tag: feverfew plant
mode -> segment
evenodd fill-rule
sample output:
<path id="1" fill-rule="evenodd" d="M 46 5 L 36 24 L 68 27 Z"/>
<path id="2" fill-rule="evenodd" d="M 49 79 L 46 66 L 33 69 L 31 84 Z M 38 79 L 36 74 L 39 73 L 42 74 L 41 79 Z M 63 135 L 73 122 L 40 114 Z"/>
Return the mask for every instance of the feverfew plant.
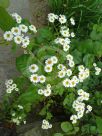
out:
<path id="1" fill-rule="evenodd" d="M 45 119 L 43 120 L 41 125 L 42 129 L 48 129 L 53 127 L 53 125 L 49 123 L 52 117 L 54 112 L 58 112 L 56 108 L 53 112 L 52 108 L 55 105 L 60 105 L 65 110 L 65 114 L 70 117 L 67 123 L 67 126 L 70 126 L 72 129 L 69 131 L 75 129 L 74 125 L 78 125 L 82 119 L 83 121 L 84 117 L 86 117 L 92 112 L 94 108 L 91 104 L 92 104 L 91 100 L 93 95 L 87 86 L 89 82 L 93 75 L 97 75 L 101 74 L 101 69 L 94 63 L 91 68 L 85 66 L 84 62 L 77 63 L 76 59 L 77 55 L 73 55 L 76 50 L 73 51 L 72 41 L 76 36 L 72 29 L 75 25 L 74 17 L 71 17 L 68 21 L 66 15 L 56 15 L 53 13 L 48 14 L 48 20 L 50 24 L 49 27 L 39 30 L 37 35 L 34 34 L 37 33 L 35 26 L 31 25 L 26 25 L 22 23 L 22 18 L 16 13 L 12 15 L 18 24 L 10 30 L 4 33 L 4 39 L 8 41 L 12 41 L 19 46 L 26 48 L 26 53 L 19 57 L 16 61 L 16 65 L 18 69 L 26 79 L 29 86 L 23 89 L 27 91 L 22 92 L 19 87 L 20 93 L 17 99 L 12 107 L 11 114 L 11 121 L 19 125 L 21 122 L 26 123 L 26 118 L 27 114 L 31 111 L 31 106 L 42 103 L 44 106 L 39 112 Z M 66 123 L 61 124 L 62 128 L 66 132 L 65 127 L 66 129 Z M 34 32 L 33 33 L 34 37 L 30 39 L 30 31 Z M 55 27 L 54 23 L 57 23 L 57 28 Z M 7 93 L 11 93 L 10 89 Z M 58 99 L 58 98 L 60 98 L 60 103 Z M 10 84 L 6 84 L 6 86 Z M 83 84 L 87 84 L 86 86 Z M 72 126 L 73 123 L 73 128 Z"/>

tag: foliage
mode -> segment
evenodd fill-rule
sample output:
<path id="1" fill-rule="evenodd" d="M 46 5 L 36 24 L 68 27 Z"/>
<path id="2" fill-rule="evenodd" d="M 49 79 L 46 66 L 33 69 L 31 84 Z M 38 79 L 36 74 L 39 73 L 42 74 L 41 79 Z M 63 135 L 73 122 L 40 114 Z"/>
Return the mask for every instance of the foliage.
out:
<path id="1" fill-rule="evenodd" d="M 9 4 L 10 4 L 9 0 L 0 0 L 0 7 L 7 8 L 8 8 Z"/>
<path id="2" fill-rule="evenodd" d="M 101 22 L 102 18 L 102 11 L 101 9 L 102 5 L 102 1 L 100 0 L 48 0 L 49 2 L 50 8 L 51 6 L 51 11 L 55 13 L 56 14 L 62 14 L 66 15 L 68 19 L 73 16 L 74 17 L 76 21 L 76 25 L 75 30 L 77 37 L 82 38 L 87 38 L 91 29 L 92 29 L 92 25 L 95 23 L 97 23 Z"/>
<path id="3" fill-rule="evenodd" d="M 13 19 L 6 10 L 2 7 L 0 7 L 0 28 L 4 31 L 10 30 L 14 25 L 15 27 L 15 21 Z"/>
<path id="4" fill-rule="evenodd" d="M 102 117 L 101 119 L 102 111 L 101 107 L 102 105 L 102 91 L 101 93 L 102 85 L 102 75 L 101 70 L 97 75 L 97 67 L 99 71 L 102 66 L 101 58 L 102 56 L 102 47 L 101 43 L 102 39 L 102 24 L 95 24 L 91 33 L 90 31 L 90 37 L 83 39 L 78 39 L 76 34 L 76 38 L 70 39 L 72 41 L 70 45 L 70 49 L 66 51 L 66 50 L 62 49 L 64 45 L 63 46 L 55 42 L 57 37 L 61 37 L 65 39 L 65 37 L 61 35 L 60 30 L 59 30 L 62 25 L 58 21 L 46 27 L 39 29 L 37 34 L 29 30 L 27 32 L 27 34 L 30 34 L 30 41 L 28 46 L 24 50 L 24 54 L 16 58 L 16 66 L 18 70 L 21 74 L 21 77 L 14 78 L 14 81 L 19 89 L 19 91 L 13 91 L 10 93 L 7 92 L 4 98 L 4 102 L 0 105 L 1 115 L 1 119 L 3 120 L 5 119 L 18 125 L 21 123 L 25 123 L 27 116 L 33 109 L 39 107 L 37 113 L 44 118 L 43 123 L 47 120 L 50 121 L 54 116 L 60 119 L 60 114 L 65 117 L 61 124 L 61 132 L 54 133 L 54 136 L 87 135 L 94 135 L 102 133 Z M 83 22 L 88 26 L 89 25 L 89 21 L 87 15 L 93 13 L 92 19 L 93 23 L 99 18 L 101 13 L 93 11 L 98 3 L 94 3 L 91 6 L 92 1 L 88 2 L 82 1 L 81 5 L 79 7 L 80 1 L 72 2 L 74 1 L 67 1 L 67 4 L 72 6 L 68 14 L 68 18 L 72 16 L 71 12 L 72 13 L 71 9 L 73 9 L 75 13 L 80 13 L 80 11 L 76 12 L 78 8 L 83 14 L 83 16 L 78 16 L 83 19 L 76 18 L 81 21 L 77 31 L 82 31 L 81 23 L 85 26 Z M 87 107 L 84 108 L 84 112 L 83 117 L 80 117 L 80 119 L 71 119 L 72 115 L 76 115 L 77 113 L 73 105 L 73 102 L 77 101 L 78 93 L 79 88 L 88 92 L 83 93 L 86 93 L 90 95 L 90 100 L 88 96 L 86 101 L 85 98 L 82 102 L 87 106 L 88 105 L 93 107 L 93 108 L 88 115 L 87 111 Z M 66 72 L 66 68 L 71 69 L 73 75 L 66 75 L 62 78 L 58 78 L 58 64 L 55 63 L 53 66 L 53 72 L 47 72 L 44 68 L 47 60 L 53 56 L 55 56 L 58 60 L 57 62 L 66 66 L 61 70 Z M 19 23 L 13 20 L 11 16 L 3 9 L 5 8 L 0 8 L 2 12 L 0 12 L 0 17 L 3 21 L 0 21 L 0 27 L 5 31 L 11 31 L 12 27 L 19 27 Z M 64 78 L 69 78 L 71 83 L 72 76 L 77 76 L 79 80 L 80 71 L 84 73 L 85 69 L 88 73 L 84 75 L 85 79 L 83 81 L 77 80 L 79 81 L 76 85 L 71 87 L 67 87 L 63 85 Z M 37 64 L 39 70 L 35 72 L 39 75 L 39 77 L 43 74 L 46 78 L 46 82 L 39 83 L 40 77 L 37 83 L 31 77 L 34 74 L 29 67 L 33 64 Z M 20 24 L 23 24 L 29 28 L 31 25 L 29 21 L 23 19 Z M 68 64 L 71 60 L 71 58 L 68 60 L 66 59 L 68 54 L 73 58 L 72 61 L 74 63 L 74 67 Z M 47 91 L 51 91 L 49 95 L 46 92 L 45 94 L 38 91 L 40 89 Z M 13 46 L 15 49 L 15 46 L 20 46 L 12 40 Z M 62 3 L 58 3 L 58 12 L 61 7 Z M 80 65 L 84 67 L 82 71 L 78 69 Z M 92 66 L 96 61 L 96 66 Z M 66 11 L 63 12 L 63 8 L 61 13 L 66 13 Z M 88 4 L 87 7 L 82 4 Z M 66 23 L 66 27 L 69 27 L 68 24 Z M 73 32 L 72 27 L 71 28 L 71 32 Z M 1 15 L 3 12 L 3 18 Z M 49 124 L 49 125 L 51 129 L 51 124 Z M 42 126 L 43 130 L 44 128 L 43 124 Z M 58 25 L 56 28 L 56 23 Z M 89 8 L 89 4 L 90 6 L 90 11 Z M 74 4 L 76 4 L 74 8 Z M 88 21 L 87 23 L 84 21 Z"/>

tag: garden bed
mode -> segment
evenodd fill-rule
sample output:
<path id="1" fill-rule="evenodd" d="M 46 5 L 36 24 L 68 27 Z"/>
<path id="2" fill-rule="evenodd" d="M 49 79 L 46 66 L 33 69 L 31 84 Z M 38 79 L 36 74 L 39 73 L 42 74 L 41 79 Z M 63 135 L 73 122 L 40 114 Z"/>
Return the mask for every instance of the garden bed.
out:
<path id="1" fill-rule="evenodd" d="M 92 0 L 88 1 L 74 0 L 76 1 L 67 0 L 69 1 L 58 0 L 54 0 L 44 1 L 46 6 L 42 6 L 43 1 L 36 1 L 30 0 L 31 10 L 32 14 L 36 19 L 35 23 L 39 28 L 38 28 L 27 19 L 23 18 L 17 13 L 9 14 L 6 9 L 9 4 L 9 0 L 5 0 L 5 2 L 0 2 L 0 27 L 4 33 L 0 40 L 2 44 L 6 46 L 11 44 L 12 51 L 15 52 L 20 48 L 24 51 L 20 55 L 15 58 L 16 67 L 20 74 L 12 79 L 6 79 L 5 84 L 5 94 L 3 100 L 0 105 L 0 118 L 1 122 L 9 122 L 7 123 L 1 123 L 0 131 L 5 135 L 8 134 L 8 136 L 16 135 L 16 127 L 18 136 L 46 136 L 44 135 L 53 136 L 76 136 L 97 135 L 101 136 L 102 132 L 102 90 L 102 34 L 102 11 L 100 7 L 102 6 L 102 1 Z M 45 26 L 38 25 L 39 19 L 44 20 L 40 22 Z M 45 14 L 46 10 L 48 13 L 48 6 L 52 13 Z M 41 3 L 38 8 L 36 4 Z M 44 12 L 44 17 L 43 19 L 42 12 Z M 40 13 L 39 7 L 42 9 Z"/>

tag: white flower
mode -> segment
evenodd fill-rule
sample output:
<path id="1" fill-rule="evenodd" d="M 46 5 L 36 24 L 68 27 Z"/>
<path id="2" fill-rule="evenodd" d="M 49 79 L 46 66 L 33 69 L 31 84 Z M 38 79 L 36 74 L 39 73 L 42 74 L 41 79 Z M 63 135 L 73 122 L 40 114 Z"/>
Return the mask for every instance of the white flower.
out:
<path id="1" fill-rule="evenodd" d="M 22 42 L 22 37 L 18 35 L 19 36 L 15 36 L 14 38 L 14 42 L 17 44 L 21 44 Z"/>
<path id="2" fill-rule="evenodd" d="M 88 68 L 86 68 L 85 71 L 85 78 L 88 78 L 90 74 L 90 72 Z"/>
<path id="3" fill-rule="evenodd" d="M 26 124 L 26 120 L 24 120 L 23 123 Z"/>
<path id="4" fill-rule="evenodd" d="M 38 75 L 36 74 L 32 74 L 30 77 L 30 81 L 34 83 L 38 83 L 39 81 Z"/>
<path id="5" fill-rule="evenodd" d="M 73 56 L 70 54 L 69 54 L 66 56 L 67 60 L 72 61 L 73 61 Z"/>
<path id="6" fill-rule="evenodd" d="M 74 32 L 70 32 L 72 33 L 70 34 L 72 38 L 76 36 L 75 35 Z"/>
<path id="7" fill-rule="evenodd" d="M 17 88 L 15 88 L 15 91 L 18 92 L 20 90 Z"/>
<path id="8" fill-rule="evenodd" d="M 64 40 L 66 44 L 70 44 L 71 42 L 72 41 L 68 38 L 65 38 Z"/>
<path id="9" fill-rule="evenodd" d="M 72 70 L 71 69 L 67 69 L 66 73 L 69 78 L 72 74 Z"/>
<path id="10" fill-rule="evenodd" d="M 75 87 L 77 84 L 75 80 L 73 79 L 71 80 L 70 81 L 70 87 Z"/>
<path id="11" fill-rule="evenodd" d="M 58 58 L 56 56 L 52 56 L 51 59 L 53 62 L 53 64 L 56 64 L 58 62 Z"/>
<path id="12" fill-rule="evenodd" d="M 62 26 L 61 25 L 60 30 L 66 30 L 66 28 L 69 32 L 69 28 L 66 26 Z"/>
<path id="13" fill-rule="evenodd" d="M 39 88 L 38 93 L 39 95 L 43 95 L 44 94 L 44 90 L 40 89 Z"/>
<path id="14" fill-rule="evenodd" d="M 49 128 L 52 128 L 52 124 L 49 124 Z"/>
<path id="15" fill-rule="evenodd" d="M 60 15 L 59 17 L 59 21 L 62 25 L 63 24 L 67 22 L 66 16 L 64 15 Z"/>
<path id="16" fill-rule="evenodd" d="M 76 99 L 81 102 L 84 100 L 84 97 L 82 96 L 80 96 Z"/>
<path id="17" fill-rule="evenodd" d="M 83 95 L 84 94 L 84 90 L 80 89 L 78 91 L 78 95 Z"/>
<path id="18" fill-rule="evenodd" d="M 98 65 L 95 63 L 93 63 L 93 66 L 96 67 Z"/>
<path id="19" fill-rule="evenodd" d="M 71 24 L 74 25 L 75 25 L 75 20 L 72 18 L 70 18 Z"/>
<path id="20" fill-rule="evenodd" d="M 51 88 L 51 85 L 49 84 L 47 84 L 47 88 Z"/>
<path id="21" fill-rule="evenodd" d="M 42 76 L 39 76 L 39 81 L 40 83 L 44 83 L 46 81 L 46 77 L 44 75 L 40 75 Z"/>
<path id="22" fill-rule="evenodd" d="M 20 25 L 19 26 L 19 27 L 22 32 L 27 33 L 28 31 L 28 27 L 26 25 L 22 24 Z"/>
<path id="23" fill-rule="evenodd" d="M 39 68 L 38 67 L 36 64 L 33 64 L 29 66 L 29 70 L 32 74 L 33 73 L 37 72 Z"/>
<path id="24" fill-rule="evenodd" d="M 80 82 L 84 82 L 83 81 L 86 77 L 85 72 L 81 71 L 78 76 Z"/>
<path id="25" fill-rule="evenodd" d="M 11 13 L 12 17 L 14 17 L 15 20 L 16 18 L 16 22 L 20 24 L 22 20 L 21 15 L 20 17 L 17 13 L 13 13 L 12 15 Z"/>
<path id="26" fill-rule="evenodd" d="M 47 64 L 44 68 L 45 72 L 49 72 L 47 73 L 52 72 L 52 66 L 48 65 Z"/>
<path id="27" fill-rule="evenodd" d="M 84 71 L 85 69 L 86 68 L 82 65 L 79 65 L 78 68 L 79 71 Z"/>
<path id="28" fill-rule="evenodd" d="M 76 83 L 79 83 L 79 78 L 78 80 L 77 76 L 73 76 L 72 79 L 73 81 L 74 79 Z"/>
<path id="29" fill-rule="evenodd" d="M 13 27 L 11 30 L 11 32 L 14 34 L 12 35 L 18 36 L 16 35 L 21 35 L 21 31 L 19 27 Z"/>
<path id="30" fill-rule="evenodd" d="M 58 64 L 57 68 L 60 70 L 64 69 L 64 65 L 62 64 Z"/>
<path id="31" fill-rule="evenodd" d="M 37 30 L 35 26 L 33 25 L 31 25 L 30 24 L 29 29 L 35 33 L 37 33 Z"/>
<path id="32" fill-rule="evenodd" d="M 70 88 L 70 81 L 67 77 L 63 82 L 63 85 L 68 88 L 69 86 Z"/>
<path id="33" fill-rule="evenodd" d="M 4 34 L 4 39 L 8 41 L 12 41 L 13 37 L 13 35 L 11 31 L 6 31 Z"/>
<path id="34" fill-rule="evenodd" d="M 11 79 L 7 80 L 6 79 L 5 85 L 8 86 L 6 85 L 11 85 L 13 82 L 13 80 Z"/>
<path id="35" fill-rule="evenodd" d="M 77 119 L 78 119 L 77 115 L 73 115 L 70 117 L 70 121 L 71 119 L 73 124 L 77 123 Z"/>
<path id="36" fill-rule="evenodd" d="M 42 129 L 46 129 L 45 130 L 47 129 L 52 128 L 52 124 L 51 124 L 46 120 L 44 119 L 42 122 Z"/>
<path id="37" fill-rule="evenodd" d="M 88 105 L 87 104 L 87 108 L 86 113 L 88 113 L 92 111 L 92 106 Z"/>
<path id="38" fill-rule="evenodd" d="M 53 13 L 49 13 L 48 16 L 48 21 L 52 23 L 54 23 L 57 18 L 58 20 L 58 16 Z"/>
<path id="39" fill-rule="evenodd" d="M 81 111 L 80 110 L 77 114 L 78 119 L 82 118 L 84 114 L 85 113 Z"/>
<path id="40" fill-rule="evenodd" d="M 6 91 L 8 94 L 12 93 L 12 91 L 9 87 Z"/>
<path id="41" fill-rule="evenodd" d="M 22 105 L 18 105 L 18 107 L 21 111 L 23 108 L 23 106 Z"/>
<path id="42" fill-rule="evenodd" d="M 75 107 L 75 110 L 78 112 L 84 112 L 85 110 L 85 105 L 82 104 L 84 103 L 81 103 Z"/>
<path id="43" fill-rule="evenodd" d="M 22 41 L 22 43 L 23 45 L 21 46 L 26 48 L 29 44 L 30 42 L 29 37 L 25 37 Z"/>
<path id="44" fill-rule="evenodd" d="M 95 75 L 99 75 L 101 71 L 101 68 L 97 67 L 95 67 L 96 73 L 95 71 Z"/>
<path id="45" fill-rule="evenodd" d="M 68 64 L 71 68 L 75 66 L 75 65 L 74 61 L 69 61 L 69 64 Z"/>
<path id="46" fill-rule="evenodd" d="M 14 89 L 18 86 L 16 84 L 12 84 L 13 89 Z"/>
<path id="47" fill-rule="evenodd" d="M 66 52 L 69 50 L 70 46 L 66 44 L 63 45 L 63 50 Z"/>
<path id="48" fill-rule="evenodd" d="M 58 77 L 61 78 L 65 77 L 66 73 L 66 72 L 62 70 L 58 72 Z"/>
<path id="49" fill-rule="evenodd" d="M 88 99 L 89 101 L 89 95 L 90 97 L 89 93 L 84 92 L 82 96 L 83 96 L 83 99 L 87 101 Z"/>
<path id="50" fill-rule="evenodd" d="M 51 95 L 51 90 L 52 89 L 48 88 L 44 90 L 44 96 L 48 97 L 49 96 Z"/>
<path id="51" fill-rule="evenodd" d="M 60 30 L 61 35 L 64 37 L 70 37 L 69 29 L 65 29 L 67 30 Z"/>
<path id="52" fill-rule="evenodd" d="M 53 59 L 50 58 L 46 60 L 45 63 L 46 65 L 53 66 L 53 63 L 54 65 Z"/>

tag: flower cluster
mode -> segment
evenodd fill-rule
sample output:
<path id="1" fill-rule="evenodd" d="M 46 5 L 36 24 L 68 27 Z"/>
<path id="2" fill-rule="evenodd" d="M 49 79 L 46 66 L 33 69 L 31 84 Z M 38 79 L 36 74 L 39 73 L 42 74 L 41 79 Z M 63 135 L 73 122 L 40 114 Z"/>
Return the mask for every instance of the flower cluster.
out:
<path id="1" fill-rule="evenodd" d="M 68 61 L 68 65 L 72 68 L 73 68 L 75 64 L 73 58 L 74 57 L 70 54 L 69 53 L 66 57 Z"/>
<path id="2" fill-rule="evenodd" d="M 77 115 L 73 115 L 70 117 L 70 121 L 71 119 L 73 124 L 78 122 L 77 121 L 77 120 L 83 117 L 86 109 L 86 113 L 88 113 L 92 111 L 92 107 L 89 105 L 86 106 L 84 102 L 82 101 L 88 101 L 89 99 L 89 95 L 90 97 L 89 93 L 88 93 L 81 89 L 79 89 L 78 92 L 78 98 L 73 102 L 72 106 L 75 110 L 77 113 Z"/>
<path id="3" fill-rule="evenodd" d="M 12 14 L 13 18 L 14 17 L 18 24 L 16 25 L 18 26 L 12 27 L 10 31 L 6 31 L 4 34 L 4 39 L 7 41 L 12 41 L 18 45 L 21 45 L 21 47 L 26 48 L 28 48 L 26 47 L 30 44 L 30 40 L 29 35 L 27 37 L 27 33 L 31 31 L 32 32 L 36 33 L 37 31 L 34 25 L 27 26 L 22 23 L 22 18 L 16 13 Z"/>
<path id="4" fill-rule="evenodd" d="M 33 73 L 30 77 L 30 81 L 33 83 L 44 83 L 46 81 L 46 77 L 43 75 L 37 76 L 39 75 L 35 73 L 39 70 L 39 67 L 35 64 L 33 64 L 29 66 L 29 70 L 32 74 Z"/>
<path id="5" fill-rule="evenodd" d="M 10 80 L 6 80 L 5 84 L 6 86 L 6 92 L 9 94 L 13 92 L 14 91 L 18 92 L 20 90 L 17 88 L 17 84 L 14 83 L 12 79 L 8 79 Z"/>
<path id="6" fill-rule="evenodd" d="M 13 122 L 17 125 L 18 125 L 23 121 L 24 124 L 26 124 L 26 122 L 23 118 L 21 113 L 21 115 L 17 115 L 17 113 L 13 111 L 12 114 L 12 120 L 11 118 L 12 122 Z M 22 112 L 24 108 L 22 105 L 18 105 L 17 108 L 17 110 Z"/>
<path id="7" fill-rule="evenodd" d="M 101 68 L 98 67 L 96 63 L 93 64 L 93 65 L 96 71 L 95 70 L 95 75 L 99 75 L 101 71 Z"/>
<path id="8" fill-rule="evenodd" d="M 78 77 L 80 82 L 82 82 L 87 78 L 89 77 L 90 73 L 89 69 L 84 67 L 83 65 L 79 65 L 78 67 L 79 73 Z"/>
<path id="9" fill-rule="evenodd" d="M 52 128 L 52 124 L 51 124 L 46 120 L 44 119 L 42 122 L 42 129 L 48 130 L 46 129 Z"/>
<path id="10" fill-rule="evenodd" d="M 52 57 L 47 59 L 45 62 L 45 67 L 44 68 L 45 72 L 50 73 L 48 72 L 52 72 L 53 66 L 54 65 L 58 62 L 58 60 L 56 56 L 52 56 Z"/>
<path id="11" fill-rule="evenodd" d="M 52 13 L 49 14 L 48 15 L 48 19 L 50 23 L 54 23 L 56 19 L 57 20 L 57 22 L 58 20 L 61 25 L 60 29 L 60 33 L 62 37 L 59 37 L 55 39 L 55 43 L 58 44 L 62 45 L 64 51 L 67 52 L 69 50 L 70 46 L 69 45 L 71 41 L 70 38 L 76 37 L 75 36 L 74 32 L 70 32 L 69 26 L 68 28 L 67 25 L 61 26 L 67 22 L 67 19 L 65 15 L 59 15 L 59 16 Z M 71 25 L 75 25 L 75 21 L 72 17 L 71 19 L 70 17 Z"/>
<path id="12" fill-rule="evenodd" d="M 49 84 L 48 83 L 46 89 L 42 90 L 44 89 L 39 89 L 38 92 L 39 95 L 44 95 L 46 97 L 50 96 L 52 91 L 51 90 L 51 85 Z"/>

